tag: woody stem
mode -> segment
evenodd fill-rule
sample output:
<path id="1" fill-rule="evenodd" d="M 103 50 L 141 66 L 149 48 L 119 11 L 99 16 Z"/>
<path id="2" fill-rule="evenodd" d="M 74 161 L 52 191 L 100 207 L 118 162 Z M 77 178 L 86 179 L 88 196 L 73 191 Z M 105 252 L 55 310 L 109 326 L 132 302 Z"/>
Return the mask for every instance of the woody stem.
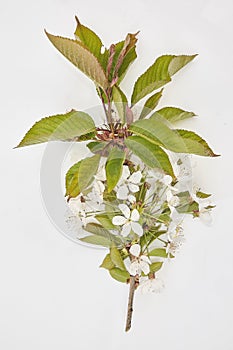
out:
<path id="1" fill-rule="evenodd" d="M 130 286 L 129 290 L 128 305 L 127 312 L 126 325 L 125 330 L 126 332 L 130 330 L 131 326 L 132 316 L 133 312 L 133 308 L 134 294 L 137 287 L 137 281 L 135 276 L 130 276 Z"/>

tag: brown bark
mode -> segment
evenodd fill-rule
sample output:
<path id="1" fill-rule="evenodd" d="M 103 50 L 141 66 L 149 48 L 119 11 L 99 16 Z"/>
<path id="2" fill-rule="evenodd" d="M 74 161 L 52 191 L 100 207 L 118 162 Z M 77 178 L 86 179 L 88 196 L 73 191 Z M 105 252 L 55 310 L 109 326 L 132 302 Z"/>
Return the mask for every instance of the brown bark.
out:
<path id="1" fill-rule="evenodd" d="M 131 326 L 132 316 L 133 312 L 133 308 L 134 294 L 137 287 L 137 280 L 135 276 L 131 276 L 130 279 L 129 295 L 128 300 L 127 316 L 126 321 L 126 325 L 125 330 L 126 332 L 130 330 Z"/>

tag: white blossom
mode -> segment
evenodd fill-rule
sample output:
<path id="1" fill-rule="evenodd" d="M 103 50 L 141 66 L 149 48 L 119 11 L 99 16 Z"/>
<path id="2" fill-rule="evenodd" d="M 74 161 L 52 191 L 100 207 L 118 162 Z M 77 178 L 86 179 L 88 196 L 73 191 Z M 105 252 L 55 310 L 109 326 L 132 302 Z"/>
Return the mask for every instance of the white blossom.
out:
<path id="1" fill-rule="evenodd" d="M 203 223 L 208 226 L 210 226 L 212 223 L 211 209 L 205 208 L 204 207 L 200 210 L 199 211 L 199 217 L 202 223 Z"/>
<path id="2" fill-rule="evenodd" d="M 141 284 L 140 282 L 139 288 L 142 294 L 155 293 L 160 293 L 163 288 L 164 288 L 164 284 L 162 280 L 156 277 L 152 279 L 150 278 L 146 280 L 144 280 Z"/>
<path id="3" fill-rule="evenodd" d="M 199 189 L 195 186 L 193 189 L 193 193 L 191 195 L 194 200 L 199 204 L 199 211 L 198 215 L 202 223 L 203 223 L 208 226 L 210 226 L 212 223 L 211 208 L 209 208 L 207 207 L 211 204 L 208 200 L 201 198 L 200 198 L 195 194 L 197 193 Z"/>
<path id="4" fill-rule="evenodd" d="M 131 246 L 129 251 L 133 258 L 128 269 L 129 273 L 133 276 L 140 275 L 142 271 L 146 276 L 150 271 L 150 266 L 151 262 L 149 258 L 145 255 L 140 255 L 141 251 L 141 247 L 139 244 L 135 244 Z"/>
<path id="5" fill-rule="evenodd" d="M 179 205 L 180 201 L 179 197 L 177 195 L 173 195 L 172 190 L 168 190 L 166 193 L 166 197 L 167 199 L 168 205 L 171 210 L 175 207 Z"/>
<path id="6" fill-rule="evenodd" d="M 118 215 L 113 217 L 112 222 L 113 224 L 118 226 L 122 226 L 122 230 L 121 233 L 123 237 L 127 237 L 131 230 L 137 234 L 137 235 L 142 236 L 143 232 L 143 228 L 142 227 L 139 223 L 140 215 L 137 209 L 133 209 L 132 212 L 129 207 L 125 204 L 121 204 L 118 206 L 121 211 L 123 215 Z"/>
<path id="7" fill-rule="evenodd" d="M 123 200 L 128 199 L 129 194 L 131 193 L 135 193 L 139 191 L 139 186 L 142 176 L 142 175 L 141 171 L 137 171 L 132 174 L 130 174 L 129 167 L 127 166 L 123 166 L 123 169 L 121 179 L 119 180 L 118 187 L 116 192 L 117 196 L 118 199 L 122 199 Z"/>
<path id="8" fill-rule="evenodd" d="M 71 198 L 68 204 L 69 204 L 69 207 L 72 212 L 75 216 L 79 216 L 80 212 L 85 211 L 86 207 L 86 203 L 83 201 L 81 201 L 81 196 L 79 196 L 75 198 Z"/>
<path id="9" fill-rule="evenodd" d="M 183 221 L 183 216 L 175 211 L 174 210 L 171 217 L 172 219 L 168 227 L 167 233 L 168 239 L 168 243 L 166 249 L 168 256 L 173 255 L 178 251 L 185 240 L 183 232 L 183 228 L 181 225 Z"/>
<path id="10" fill-rule="evenodd" d="M 179 226 L 177 226 L 175 232 L 176 233 L 170 234 L 168 232 L 168 243 L 166 249 L 166 251 L 169 257 L 172 255 L 174 256 L 179 250 L 182 244 L 184 243 L 185 239 L 183 233 L 183 228 Z"/>
<path id="11" fill-rule="evenodd" d="M 84 226 L 88 225 L 86 224 L 95 221 L 94 216 L 94 214 L 90 215 L 88 215 L 88 210 L 90 210 L 91 209 L 89 205 L 90 204 L 85 201 L 82 201 L 81 199 L 81 195 L 76 198 L 70 200 L 69 205 L 70 210 L 72 211 L 75 216 L 79 218 L 83 225 Z"/>

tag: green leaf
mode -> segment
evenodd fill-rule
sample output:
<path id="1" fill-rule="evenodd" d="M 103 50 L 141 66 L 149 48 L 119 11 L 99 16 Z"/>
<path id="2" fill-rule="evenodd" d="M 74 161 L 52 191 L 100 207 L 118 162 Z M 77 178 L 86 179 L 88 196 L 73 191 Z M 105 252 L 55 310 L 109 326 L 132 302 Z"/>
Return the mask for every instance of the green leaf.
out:
<path id="1" fill-rule="evenodd" d="M 164 118 L 170 122 L 172 122 L 170 123 L 176 122 L 189 118 L 193 117 L 196 115 L 192 112 L 188 112 L 183 110 L 179 108 L 173 107 L 165 107 L 155 112 L 155 117 L 158 113 L 162 118 Z"/>
<path id="2" fill-rule="evenodd" d="M 150 272 L 153 272 L 154 273 L 161 269 L 161 268 L 163 264 L 163 262 L 155 262 L 151 264 L 150 267 Z"/>
<path id="3" fill-rule="evenodd" d="M 167 257 L 166 249 L 162 248 L 157 248 L 153 249 L 153 250 L 149 252 L 149 256 L 155 256 L 165 258 Z"/>
<path id="4" fill-rule="evenodd" d="M 89 51 L 83 43 L 78 41 L 65 38 L 59 36 L 55 36 L 46 32 L 45 32 L 47 36 L 51 42 L 65 57 L 85 74 L 94 81 L 94 82 L 105 90 L 108 86 L 108 82 L 106 76 L 102 67 L 97 59 L 93 54 L 93 53 Z"/>
<path id="5" fill-rule="evenodd" d="M 136 155 L 147 165 L 152 168 L 157 168 L 162 169 L 165 173 L 171 175 L 174 179 L 175 177 L 168 155 L 164 152 L 162 148 L 148 141 L 148 140 L 138 136 L 129 136 L 125 141 L 126 146 Z"/>
<path id="6" fill-rule="evenodd" d="M 118 83 L 118 84 L 122 81 L 129 67 L 137 57 L 136 51 L 134 46 L 129 52 L 128 52 L 124 58 L 121 66 L 118 72 L 118 78 L 119 76 Z"/>
<path id="7" fill-rule="evenodd" d="M 103 45 L 101 40 L 96 33 L 95 33 L 89 28 L 81 24 L 79 20 L 76 15 L 77 26 L 74 34 L 75 34 L 76 39 L 84 44 L 89 51 L 93 53 L 93 54 L 98 60 L 101 55 L 101 48 Z"/>
<path id="8" fill-rule="evenodd" d="M 107 180 L 108 192 L 111 192 L 117 184 L 121 176 L 122 172 L 123 165 L 125 158 L 125 152 L 119 148 L 117 147 L 113 147 L 110 152 L 106 163 L 106 176 Z"/>
<path id="9" fill-rule="evenodd" d="M 194 55 L 184 55 L 174 56 L 169 65 L 169 75 L 172 76 L 177 72 L 191 61 L 198 55 L 196 54 Z"/>
<path id="10" fill-rule="evenodd" d="M 65 196 L 68 196 L 68 199 L 77 197 L 80 193 L 81 192 L 78 183 L 79 169 L 81 162 L 80 160 L 79 162 L 75 164 L 70 168 L 66 174 L 66 192 Z"/>
<path id="11" fill-rule="evenodd" d="M 153 228 L 155 229 L 151 229 L 143 234 L 144 235 L 140 237 L 140 243 L 141 247 L 147 246 L 147 247 L 155 240 L 160 236 L 167 232 L 168 231 L 160 231 L 159 228 Z"/>
<path id="12" fill-rule="evenodd" d="M 107 214 L 97 214 L 99 215 L 95 215 L 95 217 L 100 223 L 104 228 L 108 230 L 115 229 L 115 225 L 112 224 L 112 218 L 114 215 L 111 216 L 111 217 Z"/>
<path id="13" fill-rule="evenodd" d="M 206 209 L 208 209 L 206 210 L 212 209 L 216 207 L 216 205 L 209 205 L 203 208 Z"/>
<path id="14" fill-rule="evenodd" d="M 96 235 L 105 237 L 111 240 L 113 235 L 106 229 L 101 226 L 101 225 L 94 223 L 89 223 L 85 226 L 85 230 L 91 233 Z"/>
<path id="15" fill-rule="evenodd" d="M 112 244 L 113 243 L 106 238 L 101 236 L 97 236 L 91 235 L 92 236 L 87 236 L 79 239 L 82 240 L 80 241 L 87 243 L 95 245 L 99 245 L 105 247 L 110 247 Z"/>
<path id="16" fill-rule="evenodd" d="M 80 164 L 78 177 L 78 181 L 79 187 L 81 191 L 82 192 L 90 186 L 94 179 L 94 176 L 97 172 L 99 166 L 100 158 L 100 154 L 99 156 L 98 154 L 91 157 L 83 159 Z"/>
<path id="17" fill-rule="evenodd" d="M 185 191 L 177 194 L 178 198 L 179 196 L 180 201 L 179 205 L 175 208 L 178 213 L 182 213 L 191 214 L 194 212 L 200 211 L 199 210 L 199 204 L 195 201 L 194 201 L 189 192 L 190 191 Z"/>
<path id="18" fill-rule="evenodd" d="M 104 259 L 101 265 L 99 266 L 102 268 L 106 268 L 104 269 L 110 270 L 115 267 L 115 266 L 111 259 L 110 254 L 107 254 Z"/>
<path id="19" fill-rule="evenodd" d="M 196 194 L 197 197 L 203 199 L 207 198 L 211 196 L 211 194 L 209 194 L 199 191 L 197 191 Z"/>
<path id="20" fill-rule="evenodd" d="M 66 195 L 64 195 L 69 197 L 70 198 L 68 199 L 77 197 L 80 193 L 80 192 L 84 192 L 91 184 L 94 179 L 94 176 L 97 172 L 100 159 L 100 155 L 95 155 L 95 156 L 88 158 L 82 160 L 72 166 L 68 171 L 66 175 Z"/>
<path id="21" fill-rule="evenodd" d="M 151 118 L 137 121 L 132 124 L 129 129 L 134 133 L 139 136 L 146 139 L 152 143 L 163 147 L 171 151 L 179 153 L 186 153 L 195 154 L 203 156 L 216 156 L 205 141 L 199 136 L 193 132 L 185 130 L 171 129 L 166 125 L 162 122 L 158 116 L 152 116 Z"/>
<path id="22" fill-rule="evenodd" d="M 157 221 L 163 223 L 167 225 L 169 224 L 171 220 L 170 213 L 163 213 L 159 215 L 156 219 Z"/>
<path id="23" fill-rule="evenodd" d="M 116 280 L 123 283 L 127 283 L 128 279 L 129 281 L 130 276 L 129 272 L 125 270 L 122 270 L 116 267 L 117 268 L 114 268 L 110 270 L 109 271 L 109 272 L 111 276 L 112 277 Z"/>
<path id="24" fill-rule="evenodd" d="M 117 198 L 116 193 L 115 191 L 111 191 L 109 194 L 108 190 L 105 189 L 104 193 L 103 194 L 103 198 L 105 203 L 108 202 L 108 206 L 107 203 L 105 206 L 106 212 L 108 207 L 108 216 L 110 217 L 114 211 L 117 211 L 116 207 L 115 209 L 114 209 L 111 202 L 116 202 Z"/>
<path id="25" fill-rule="evenodd" d="M 111 259 L 115 266 L 121 269 L 121 270 L 125 270 L 125 266 L 123 260 L 119 251 L 116 247 L 112 246 L 114 247 L 111 247 L 110 251 L 110 255 Z"/>
<path id="26" fill-rule="evenodd" d="M 113 46 L 115 46 L 115 53 L 113 58 L 112 67 L 110 72 L 109 81 L 112 81 L 113 78 L 114 76 L 116 72 L 119 79 L 118 78 L 118 83 L 122 80 L 129 66 L 136 58 L 137 57 L 135 48 L 136 46 L 137 39 L 136 38 L 137 33 L 135 34 L 128 34 L 125 40 L 117 43 Z M 118 69 L 117 65 L 122 55 L 123 59 L 121 59 L 121 63 Z"/>
<path id="27" fill-rule="evenodd" d="M 125 123 L 125 113 L 127 102 L 127 98 L 123 92 L 117 85 L 113 86 L 112 93 L 113 101 L 118 112 L 118 115 L 120 119 L 123 124 Z"/>
<path id="28" fill-rule="evenodd" d="M 183 204 L 185 205 L 180 205 L 176 207 L 176 211 L 179 213 L 193 214 L 193 212 L 198 212 L 199 210 L 199 204 L 197 202 L 193 201 L 191 203 Z"/>
<path id="29" fill-rule="evenodd" d="M 139 119 L 143 119 L 157 106 L 159 102 L 161 97 L 162 97 L 163 89 L 160 90 L 160 91 L 152 95 L 145 103 L 140 115 Z"/>
<path id="30" fill-rule="evenodd" d="M 131 100 L 132 104 L 136 103 L 148 94 L 159 88 L 163 86 L 171 80 L 171 76 L 174 74 L 192 60 L 196 57 L 196 55 L 188 56 L 182 55 L 178 56 L 172 55 L 164 55 L 157 58 L 153 65 L 148 68 L 146 72 L 139 77 L 134 86 L 133 92 Z"/>
<path id="31" fill-rule="evenodd" d="M 104 141 L 93 141 L 86 145 L 91 152 L 95 154 L 102 154 L 102 152 L 103 152 L 105 148 L 107 148 L 108 143 Z"/>
<path id="32" fill-rule="evenodd" d="M 178 133 L 178 134 L 182 139 L 182 141 L 186 150 L 184 153 L 188 153 L 195 154 L 202 156 L 216 157 L 220 155 L 215 154 L 212 150 L 208 145 L 207 142 L 198 135 L 195 133 L 191 131 L 180 129 L 175 129 L 174 132 Z"/>
<path id="33" fill-rule="evenodd" d="M 87 114 L 83 112 L 73 110 L 65 114 L 63 114 L 47 117 L 42 119 L 34 124 L 30 130 L 26 134 L 22 140 L 17 147 L 21 147 L 45 142 L 50 141 L 62 140 L 63 141 L 76 139 L 78 137 L 95 131 L 95 125 L 93 119 Z"/>
<path id="34" fill-rule="evenodd" d="M 94 223 L 89 223 L 83 228 L 87 231 L 93 234 L 99 236 L 104 237 L 112 244 L 109 246 L 116 245 L 120 245 L 121 243 L 121 239 L 117 236 L 113 234 L 106 229 L 101 226 L 101 225 Z"/>

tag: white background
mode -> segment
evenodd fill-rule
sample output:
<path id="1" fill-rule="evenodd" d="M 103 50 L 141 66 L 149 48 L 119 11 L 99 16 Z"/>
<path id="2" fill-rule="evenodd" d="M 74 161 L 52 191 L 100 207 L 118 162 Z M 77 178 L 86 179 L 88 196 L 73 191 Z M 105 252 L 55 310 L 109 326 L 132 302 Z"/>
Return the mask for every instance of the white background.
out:
<path id="1" fill-rule="evenodd" d="M 233 346 L 232 324 L 233 320 L 232 300 L 233 286 L 232 177 L 232 147 L 233 137 L 232 94 L 233 58 L 232 35 L 233 6 L 231 1 L 179 0 L 174 1 L 154 0 L 120 0 L 116 1 L 98 0 L 44 0 L 36 1 L 20 0 L 0 3 L 1 67 L 1 211 L 0 276 L 0 348 L 4 350 L 46 350 L 101 349 L 105 350 L 149 348 L 153 349 L 194 350 L 231 350 Z M 74 15 L 78 15 L 82 23 L 91 26 L 103 39 L 106 45 L 124 38 L 127 32 L 135 32 L 140 29 L 138 48 L 139 59 L 130 69 L 127 82 L 122 83 L 124 90 L 130 95 L 133 82 L 158 55 L 169 53 L 199 53 L 198 58 L 176 76 L 166 89 L 161 106 L 173 105 L 197 112 L 198 117 L 183 125 L 198 132 L 209 141 L 214 150 L 223 156 L 214 159 L 196 158 L 195 176 L 202 189 L 215 194 L 213 201 L 217 204 L 214 214 L 214 222 L 211 228 L 206 227 L 195 220 L 190 220 L 186 225 L 186 242 L 177 258 L 160 273 L 167 286 L 161 295 L 136 296 L 133 328 L 129 334 L 123 333 L 128 287 L 111 279 L 105 270 L 98 269 L 104 255 L 104 251 L 86 248 L 70 241 L 59 233 L 51 223 L 44 210 L 41 199 L 39 177 L 44 145 L 17 150 L 12 149 L 20 140 L 27 129 L 40 117 L 64 112 L 72 108 L 81 110 L 99 103 L 92 84 L 55 50 L 44 35 L 43 28 L 53 33 L 71 37 L 75 27 Z"/>

